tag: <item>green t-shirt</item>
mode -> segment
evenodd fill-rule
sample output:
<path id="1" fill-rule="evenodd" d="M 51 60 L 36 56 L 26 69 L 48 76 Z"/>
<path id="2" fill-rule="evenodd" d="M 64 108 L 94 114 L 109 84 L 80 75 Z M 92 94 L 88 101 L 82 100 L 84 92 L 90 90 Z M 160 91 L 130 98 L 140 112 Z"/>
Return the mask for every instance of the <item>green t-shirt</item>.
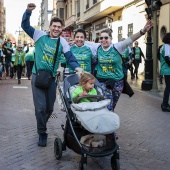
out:
<path id="1" fill-rule="evenodd" d="M 59 46 L 58 55 L 56 61 L 55 65 L 54 70 L 53 69 L 54 57 L 56 49 L 56 46 L 58 39 L 51 39 L 47 36 L 43 36 L 35 42 L 36 49 L 35 53 L 35 57 L 37 70 L 39 69 L 43 69 L 51 71 L 53 71 L 53 76 L 55 78 L 59 63 L 59 58 L 58 56 L 60 56 L 62 51 L 62 47 L 61 43 Z M 35 63 L 32 71 L 35 75 L 36 74 Z"/>
<path id="2" fill-rule="evenodd" d="M 90 48 L 86 46 L 79 47 L 76 45 L 75 45 L 71 47 L 70 50 L 73 54 L 77 60 L 77 61 L 82 69 L 87 72 L 91 73 L 91 62 L 93 58 L 93 56 Z M 68 63 L 66 67 L 69 68 L 69 72 L 71 73 L 75 71 L 70 67 L 70 66 Z"/>
<path id="3" fill-rule="evenodd" d="M 23 67 L 25 60 L 25 53 L 22 51 L 18 51 L 17 49 L 15 56 L 14 66 L 15 65 L 22 65 Z"/>
<path id="4" fill-rule="evenodd" d="M 98 54 L 98 63 L 96 67 L 97 71 L 97 78 L 108 79 L 115 79 L 113 80 L 118 81 L 120 80 L 124 77 L 122 65 L 122 60 L 120 55 L 112 46 L 108 51 L 104 51 L 102 47 L 100 46 L 98 49 L 97 56 Z"/>
<path id="5" fill-rule="evenodd" d="M 84 91 L 83 90 L 82 86 L 78 86 L 80 87 L 77 87 L 74 91 L 72 95 L 73 100 L 74 99 L 80 94 Z M 92 89 L 92 90 L 87 93 L 90 95 L 97 95 L 97 92 L 95 88 Z M 91 101 L 85 98 L 84 98 L 80 100 L 79 103 L 84 102 L 89 102 Z"/>
<path id="6" fill-rule="evenodd" d="M 170 67 L 167 63 L 164 58 L 165 54 L 165 44 L 161 47 L 160 51 L 161 55 L 160 55 L 161 69 L 160 71 L 161 75 L 170 75 Z"/>
<path id="7" fill-rule="evenodd" d="M 34 61 L 34 59 L 35 47 L 29 47 L 28 46 L 29 50 L 25 55 L 25 61 Z"/>
<path id="8" fill-rule="evenodd" d="M 60 55 L 60 61 L 62 64 L 66 64 L 66 59 L 63 53 Z"/>
<path id="9" fill-rule="evenodd" d="M 140 60 L 140 50 L 137 46 L 137 48 L 135 48 L 135 60 Z"/>
<path id="10" fill-rule="evenodd" d="M 11 59 L 12 62 L 16 61 L 15 60 L 15 54 L 13 52 Z M 13 47 L 13 51 L 16 51 L 16 47 L 17 46 Z"/>

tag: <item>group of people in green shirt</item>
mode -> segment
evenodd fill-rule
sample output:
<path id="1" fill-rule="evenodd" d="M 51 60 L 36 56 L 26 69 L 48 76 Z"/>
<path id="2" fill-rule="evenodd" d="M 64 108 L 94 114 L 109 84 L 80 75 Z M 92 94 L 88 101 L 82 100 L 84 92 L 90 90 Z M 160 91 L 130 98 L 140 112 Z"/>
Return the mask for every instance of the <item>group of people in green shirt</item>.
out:
<path id="1" fill-rule="evenodd" d="M 125 75 L 122 64 L 122 59 L 121 55 L 124 56 L 124 54 L 129 45 L 131 44 L 137 39 L 141 36 L 142 36 L 141 31 L 139 33 L 135 34 L 128 38 L 115 44 L 112 44 L 112 33 L 110 29 L 106 29 L 100 32 L 99 43 L 97 43 L 86 41 L 86 34 L 85 30 L 81 29 L 79 29 L 75 32 L 74 37 L 74 41 L 75 45 L 71 46 L 70 50 L 76 58 L 80 66 L 84 71 L 92 74 L 97 78 L 101 85 L 104 91 L 104 96 L 107 98 L 111 99 L 110 105 L 108 107 L 109 110 L 114 111 L 116 105 L 123 89 L 124 81 L 123 79 Z M 143 30 L 144 30 L 145 33 L 148 29 L 151 29 L 147 26 L 151 24 L 149 20 Z M 74 72 L 69 64 L 68 64 L 65 59 L 66 65 L 66 67 L 69 68 L 70 73 Z M 108 83 L 110 83 L 110 89 L 106 88 L 108 87 Z M 65 56 L 61 56 L 61 60 L 63 63 L 63 57 Z M 95 66 L 93 71 L 92 69 L 94 65 Z M 90 90 L 89 93 L 90 95 Z"/>
<path id="2" fill-rule="evenodd" d="M 30 44 L 26 45 L 28 46 L 23 46 L 20 44 L 19 43 L 17 47 L 16 44 L 13 44 L 13 53 L 11 58 L 12 68 L 11 67 L 13 74 L 16 73 L 17 73 L 18 84 L 22 83 L 21 82 L 21 78 L 23 71 L 23 69 L 26 63 L 26 71 L 28 79 L 30 80 L 30 77 L 32 72 L 32 68 L 34 64 L 34 57 L 35 49 L 34 51 L 35 47 Z"/>

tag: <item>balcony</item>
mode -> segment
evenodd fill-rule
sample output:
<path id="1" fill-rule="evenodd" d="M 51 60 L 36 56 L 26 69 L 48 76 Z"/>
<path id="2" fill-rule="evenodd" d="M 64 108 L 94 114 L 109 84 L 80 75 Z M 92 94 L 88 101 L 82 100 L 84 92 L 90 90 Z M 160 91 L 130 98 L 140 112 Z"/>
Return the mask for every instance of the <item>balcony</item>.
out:
<path id="1" fill-rule="evenodd" d="M 72 16 L 65 20 L 65 26 L 66 28 L 74 24 L 76 20 L 76 16 L 74 15 L 72 15 Z"/>
<path id="2" fill-rule="evenodd" d="M 117 0 L 111 0 L 113 1 L 108 0 L 104 0 L 96 3 L 91 7 L 84 12 L 84 20 L 85 22 L 89 22 L 100 19 L 102 17 L 112 13 L 115 11 L 116 11 L 122 8 L 126 5 L 133 2 L 135 0 L 122 0 L 124 1 L 120 0 L 119 1 Z M 93 2 L 95 2 L 94 0 Z"/>

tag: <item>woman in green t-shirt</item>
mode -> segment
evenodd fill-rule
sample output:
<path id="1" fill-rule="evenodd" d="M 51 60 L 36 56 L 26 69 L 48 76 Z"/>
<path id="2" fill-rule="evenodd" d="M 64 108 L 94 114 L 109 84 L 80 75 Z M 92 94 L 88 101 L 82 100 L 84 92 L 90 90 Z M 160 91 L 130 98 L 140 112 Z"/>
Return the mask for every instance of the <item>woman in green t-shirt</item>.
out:
<path id="1" fill-rule="evenodd" d="M 124 74 L 122 66 L 122 60 L 121 56 L 125 49 L 135 41 L 147 32 L 152 27 L 152 23 L 149 19 L 144 27 L 140 31 L 135 34 L 132 35 L 123 41 L 117 42 L 119 43 L 112 44 L 112 33 L 110 29 L 102 30 L 100 34 L 99 41 L 101 43 L 92 43 L 86 42 L 85 44 L 93 47 L 94 49 L 92 50 L 96 51 L 96 54 L 94 52 L 94 56 L 96 55 L 97 57 L 96 73 L 96 77 L 99 81 L 103 87 L 103 89 L 105 92 L 105 97 L 111 99 L 111 102 L 107 109 L 114 111 L 114 109 L 118 101 L 123 89 L 124 83 Z"/>
<path id="2" fill-rule="evenodd" d="M 91 73 L 92 71 L 91 66 L 92 62 L 94 59 L 92 52 L 90 48 L 91 47 L 89 47 L 85 45 L 84 44 L 86 37 L 86 33 L 84 29 L 79 29 L 75 32 L 74 37 L 74 43 L 75 43 L 70 49 L 70 50 L 73 54 L 77 60 L 81 68 L 85 71 Z M 67 63 L 66 67 L 69 68 L 69 72 L 72 73 L 75 71 L 70 67 L 71 66 Z"/>

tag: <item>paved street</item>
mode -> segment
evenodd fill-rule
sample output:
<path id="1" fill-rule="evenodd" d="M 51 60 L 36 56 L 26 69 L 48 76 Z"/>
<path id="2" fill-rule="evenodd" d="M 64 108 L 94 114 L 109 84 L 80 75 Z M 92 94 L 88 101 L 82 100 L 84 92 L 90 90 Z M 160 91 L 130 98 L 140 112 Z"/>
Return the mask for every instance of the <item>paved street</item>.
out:
<path id="1" fill-rule="evenodd" d="M 18 80 L 0 80 L 0 162 L 0 170 L 70 170 L 78 170 L 78 164 L 81 157 L 68 148 L 63 154 L 63 157 L 59 160 L 55 160 L 53 145 L 55 137 L 59 136 L 61 139 L 63 135 L 63 131 L 60 125 L 65 123 L 65 113 L 59 110 L 56 102 L 53 116 L 48 123 L 48 140 L 47 147 L 43 148 L 37 146 L 38 136 L 36 130 L 36 123 L 32 98 L 31 85 L 29 80 L 22 80 L 21 85 L 16 84 Z M 129 81 L 135 89 L 135 95 L 131 98 L 123 94 L 122 94 L 115 111 L 120 117 L 120 121 L 121 123 L 120 128 L 117 132 L 119 139 L 117 141 L 120 147 L 120 160 L 121 170 L 168 170 L 170 166 L 170 113 L 162 112 L 160 108 L 160 105 L 162 101 L 162 95 L 164 86 L 159 86 L 160 91 L 162 92 L 155 94 L 151 92 L 140 91 L 140 84 L 142 78 L 138 80 Z M 106 170 L 110 170 L 110 157 L 106 157 L 102 158 L 88 158 L 88 170 L 98 170 L 102 169 Z"/>

